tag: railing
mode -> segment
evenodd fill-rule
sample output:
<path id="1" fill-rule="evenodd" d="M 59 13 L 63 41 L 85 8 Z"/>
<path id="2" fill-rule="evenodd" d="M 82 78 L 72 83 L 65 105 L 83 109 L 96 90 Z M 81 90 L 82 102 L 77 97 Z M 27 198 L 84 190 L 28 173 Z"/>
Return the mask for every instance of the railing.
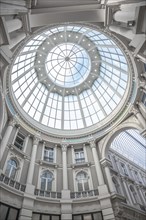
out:
<path id="1" fill-rule="evenodd" d="M 48 197 L 51 198 L 56 198 L 60 199 L 61 197 L 61 192 L 56 192 L 46 191 L 38 189 L 35 189 L 35 190 L 34 194 L 38 196 Z"/>
<path id="2" fill-rule="evenodd" d="M 16 189 L 17 190 L 21 190 L 19 191 L 25 192 L 25 190 L 26 186 L 8 177 L 4 174 L 1 174 L 0 177 L 0 182 L 2 182 L 7 185 Z"/>
<path id="3" fill-rule="evenodd" d="M 75 158 L 75 163 L 77 164 L 84 163 L 85 162 L 85 158 Z"/>
<path id="4" fill-rule="evenodd" d="M 73 199 L 82 198 L 96 196 L 98 195 L 98 189 L 93 190 L 79 192 L 71 192 L 70 197 Z"/>
<path id="5" fill-rule="evenodd" d="M 52 164 L 54 160 L 55 159 L 50 157 L 44 156 L 44 157 L 44 161 L 51 162 Z"/>

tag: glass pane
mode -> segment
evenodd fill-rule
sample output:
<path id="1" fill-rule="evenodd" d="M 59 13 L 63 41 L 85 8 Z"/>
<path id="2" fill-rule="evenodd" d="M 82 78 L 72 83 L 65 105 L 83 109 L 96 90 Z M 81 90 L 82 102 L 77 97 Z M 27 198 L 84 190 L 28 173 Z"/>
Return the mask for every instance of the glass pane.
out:
<path id="1" fill-rule="evenodd" d="M 59 220 L 59 216 L 52 216 L 52 220 Z"/>
<path id="2" fill-rule="evenodd" d="M 91 214 L 84 214 L 83 219 L 84 220 L 92 220 L 92 218 Z"/>
<path id="3" fill-rule="evenodd" d="M 82 183 L 78 183 L 78 191 L 81 191 L 79 192 L 83 191 L 83 188 Z"/>
<path id="4" fill-rule="evenodd" d="M 47 179 L 41 178 L 41 189 L 44 190 L 45 190 L 46 180 Z"/>
<path id="5" fill-rule="evenodd" d="M 102 220 L 102 214 L 100 213 L 93 213 L 93 220 Z"/>
<path id="6" fill-rule="evenodd" d="M 42 215 L 42 220 L 50 220 L 50 216 L 48 215 Z"/>
<path id="7" fill-rule="evenodd" d="M 10 177 L 10 178 L 14 179 L 16 174 L 16 169 L 13 167 Z"/>
<path id="8" fill-rule="evenodd" d="M 40 214 L 33 214 L 32 216 L 32 220 L 40 220 Z"/>
<path id="9" fill-rule="evenodd" d="M 76 215 L 78 216 L 74 216 L 73 219 L 74 220 L 82 220 L 82 216 L 80 215 Z"/>
<path id="10" fill-rule="evenodd" d="M 12 219 L 16 220 L 18 212 L 18 210 L 11 208 L 10 209 L 10 213 L 9 211 L 8 219 L 6 220 L 12 220 Z"/>
<path id="11" fill-rule="evenodd" d="M 5 220 L 7 214 L 8 208 L 7 206 L 0 204 L 0 216 L 2 220 Z"/>

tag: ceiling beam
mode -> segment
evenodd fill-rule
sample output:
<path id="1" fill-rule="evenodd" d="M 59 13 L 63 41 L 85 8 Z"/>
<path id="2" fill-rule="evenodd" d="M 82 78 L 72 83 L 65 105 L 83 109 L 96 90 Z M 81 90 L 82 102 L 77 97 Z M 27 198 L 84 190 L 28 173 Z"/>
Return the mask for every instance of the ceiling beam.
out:
<path id="1" fill-rule="evenodd" d="M 30 24 L 31 28 L 34 27 L 44 26 L 45 25 L 57 23 L 72 22 L 100 22 L 98 23 L 104 22 L 105 18 L 105 9 L 96 9 L 94 10 L 89 10 L 73 12 L 63 12 L 53 13 L 35 14 L 30 14 Z"/>

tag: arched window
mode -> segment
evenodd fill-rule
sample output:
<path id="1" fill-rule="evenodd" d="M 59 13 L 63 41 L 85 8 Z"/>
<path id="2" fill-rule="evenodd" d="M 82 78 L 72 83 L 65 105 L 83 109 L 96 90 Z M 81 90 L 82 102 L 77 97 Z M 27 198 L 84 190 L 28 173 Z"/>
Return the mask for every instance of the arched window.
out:
<path id="1" fill-rule="evenodd" d="M 46 171 L 45 170 L 41 176 L 41 188 L 42 190 L 51 191 L 52 190 L 52 186 L 53 176 L 52 172 L 51 172 L 47 170 Z"/>
<path id="2" fill-rule="evenodd" d="M 79 191 L 84 191 L 89 190 L 89 185 L 88 180 L 89 178 L 86 172 L 82 171 L 78 173 L 76 177 L 77 184 L 78 190 Z"/>
<path id="3" fill-rule="evenodd" d="M 138 203 L 139 202 L 138 199 L 137 194 L 133 186 L 131 184 L 130 187 L 129 187 L 131 192 L 132 192 L 133 203 Z"/>
<path id="4" fill-rule="evenodd" d="M 16 173 L 18 166 L 17 162 L 13 159 L 9 159 L 11 160 L 8 160 L 6 169 L 5 174 L 7 176 L 12 179 L 14 179 L 16 175 Z"/>
<path id="5" fill-rule="evenodd" d="M 121 194 L 120 186 L 117 180 L 113 177 L 112 176 L 112 180 L 114 184 L 116 191 L 118 194 Z"/>

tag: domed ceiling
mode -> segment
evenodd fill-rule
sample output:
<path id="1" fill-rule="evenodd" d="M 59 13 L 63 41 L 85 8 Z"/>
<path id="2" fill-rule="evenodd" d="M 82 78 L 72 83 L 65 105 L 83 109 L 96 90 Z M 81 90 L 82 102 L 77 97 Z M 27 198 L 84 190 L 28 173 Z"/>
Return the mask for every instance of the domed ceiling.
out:
<path id="1" fill-rule="evenodd" d="M 61 131 L 68 131 L 72 132 L 86 129 L 99 128 L 109 122 L 118 113 L 120 109 L 126 102 L 122 100 L 127 96 L 128 89 L 129 73 L 127 60 L 121 48 L 117 42 L 109 36 L 93 26 L 78 24 L 65 24 L 47 28 L 31 37 L 19 51 L 11 69 L 11 81 L 13 97 L 15 104 L 21 113 L 25 116 L 26 120 L 40 129 L 52 129 L 51 131 L 55 133 L 57 129 Z"/>

